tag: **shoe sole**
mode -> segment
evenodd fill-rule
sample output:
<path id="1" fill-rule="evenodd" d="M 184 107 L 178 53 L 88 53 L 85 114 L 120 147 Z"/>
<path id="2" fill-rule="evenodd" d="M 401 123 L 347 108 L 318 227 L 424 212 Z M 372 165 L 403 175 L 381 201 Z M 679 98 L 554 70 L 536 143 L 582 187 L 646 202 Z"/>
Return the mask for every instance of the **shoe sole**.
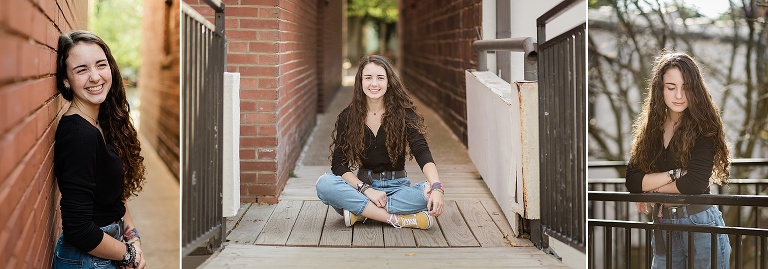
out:
<path id="1" fill-rule="evenodd" d="M 351 227 L 352 225 L 350 218 L 350 212 L 346 210 L 345 209 L 343 213 L 344 216 L 344 220 L 346 227 Z"/>

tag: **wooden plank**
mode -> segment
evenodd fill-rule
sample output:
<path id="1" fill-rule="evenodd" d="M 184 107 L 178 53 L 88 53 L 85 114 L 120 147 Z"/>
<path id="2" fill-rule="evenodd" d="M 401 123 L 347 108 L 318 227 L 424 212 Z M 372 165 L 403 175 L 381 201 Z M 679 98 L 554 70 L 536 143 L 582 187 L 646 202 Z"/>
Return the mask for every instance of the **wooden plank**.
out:
<path id="1" fill-rule="evenodd" d="M 233 229 L 237 226 L 240 221 L 245 213 L 251 205 L 251 203 L 241 203 L 240 207 L 237 212 L 235 216 L 226 218 L 226 230 L 227 228 L 226 234 L 229 235 Z"/>
<path id="2" fill-rule="evenodd" d="M 481 202 L 499 229 L 504 235 L 507 240 L 509 245 L 515 247 L 534 246 L 530 240 L 517 237 L 519 236 L 511 227 L 508 220 L 505 216 L 498 204 L 495 200 L 481 200 Z"/>
<path id="3" fill-rule="evenodd" d="M 438 219 L 447 243 L 452 247 L 479 247 L 480 245 L 475 238 L 460 212 L 455 201 L 450 200 L 445 202 L 445 209 L 442 215 Z"/>
<path id="4" fill-rule="evenodd" d="M 301 208 L 303 201 L 287 200 L 283 200 L 278 203 L 274 211 L 256 240 L 256 244 L 269 245 L 285 245 L 286 242 Z"/>
<path id="5" fill-rule="evenodd" d="M 435 226 L 427 230 L 415 229 L 412 230 L 416 243 L 418 247 L 448 247 L 448 243 L 443 235 L 441 228 L 441 226 L 438 221 Z"/>
<path id="6" fill-rule="evenodd" d="M 409 267 L 430 268 L 521 268 L 528 269 L 551 268 L 568 268 L 565 264 L 533 247 L 507 248 L 387 248 L 381 249 L 367 248 L 334 248 L 288 247 L 241 245 L 231 245 L 204 263 L 198 268 L 232 268 L 237 269 L 250 268 L 256 265 L 261 268 L 311 268 L 315 269 L 372 267 L 377 268 L 405 268 Z M 364 257 L 365 263 L 371 266 L 361 265 L 361 257 Z"/>
<path id="7" fill-rule="evenodd" d="M 245 213 L 235 229 L 226 237 L 229 244 L 251 244 L 255 243 L 256 239 L 263 229 L 275 208 L 278 206 L 274 204 L 270 205 L 264 204 L 252 204 Z"/>
<path id="8" fill-rule="evenodd" d="M 370 220 L 368 220 L 364 223 L 354 223 L 353 228 L 352 246 L 357 247 L 384 247 L 384 242 L 382 226 L 381 222 Z"/>
<path id="9" fill-rule="evenodd" d="M 484 247 L 495 247 L 510 246 L 506 241 L 503 234 L 493 221 L 485 209 L 479 201 L 457 201 L 458 208 L 464 217 L 469 227 L 472 231 L 480 245 Z"/>
<path id="10" fill-rule="evenodd" d="M 299 215 L 286 243 L 286 245 L 293 246 L 318 246 L 320 240 L 328 206 L 319 201 L 304 201 L 304 203 L 299 214 Z"/>
<path id="11" fill-rule="evenodd" d="M 401 228 L 399 229 L 394 227 L 389 224 L 382 224 L 383 228 L 384 236 L 384 243 L 385 247 L 416 247 L 416 244 L 413 232 L 413 229 L 407 228 Z"/>
<path id="12" fill-rule="evenodd" d="M 320 241 L 318 246 L 325 247 L 347 247 L 351 246 L 352 240 L 352 227 L 346 227 L 342 216 L 337 213 L 333 208 L 329 207 L 327 213 Z"/>

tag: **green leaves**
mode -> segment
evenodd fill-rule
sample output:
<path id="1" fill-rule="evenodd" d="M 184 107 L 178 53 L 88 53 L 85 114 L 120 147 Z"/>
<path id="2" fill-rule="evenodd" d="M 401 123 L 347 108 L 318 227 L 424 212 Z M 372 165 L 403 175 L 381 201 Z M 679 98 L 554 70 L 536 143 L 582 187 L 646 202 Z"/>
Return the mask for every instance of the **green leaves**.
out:
<path id="1" fill-rule="evenodd" d="M 398 9 L 397 0 L 349 0 L 347 7 L 347 17 L 362 17 L 366 19 L 370 19 L 386 23 L 395 23 L 398 19 Z"/>
<path id="2" fill-rule="evenodd" d="M 96 0 L 94 5 L 92 14 L 89 17 L 88 26 L 89 30 L 101 37 L 109 46 L 115 59 L 117 62 L 124 77 L 134 81 L 137 75 L 141 62 L 141 41 L 143 5 L 141 0 Z M 159 25 L 156 27 L 163 27 L 163 25 Z"/>

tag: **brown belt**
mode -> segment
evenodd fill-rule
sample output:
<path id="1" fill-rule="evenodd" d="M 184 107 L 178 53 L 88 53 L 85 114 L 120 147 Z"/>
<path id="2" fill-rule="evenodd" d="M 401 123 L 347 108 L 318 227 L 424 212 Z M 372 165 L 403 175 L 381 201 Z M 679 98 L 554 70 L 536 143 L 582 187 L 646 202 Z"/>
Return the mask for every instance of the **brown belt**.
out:
<path id="1" fill-rule="evenodd" d="M 358 170 L 357 175 L 358 179 L 368 184 L 372 184 L 372 180 L 392 180 L 407 177 L 407 174 L 405 170 L 395 171 L 385 171 L 378 173 L 374 172 L 370 170 L 362 168 Z"/>

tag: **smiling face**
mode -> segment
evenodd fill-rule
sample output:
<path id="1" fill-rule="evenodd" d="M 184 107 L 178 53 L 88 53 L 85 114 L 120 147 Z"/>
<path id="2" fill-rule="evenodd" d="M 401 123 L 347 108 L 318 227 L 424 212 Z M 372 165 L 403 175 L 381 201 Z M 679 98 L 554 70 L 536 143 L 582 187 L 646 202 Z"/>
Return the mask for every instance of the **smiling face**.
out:
<path id="1" fill-rule="evenodd" d="M 104 51 L 96 44 L 81 42 L 72 47 L 69 53 L 66 63 L 66 79 L 63 81 L 65 86 L 71 88 L 77 101 L 89 105 L 98 105 L 104 102 L 112 84 L 112 76 L 111 69 Z"/>
<path id="2" fill-rule="evenodd" d="M 685 90 L 683 88 L 684 86 L 682 72 L 677 68 L 669 68 L 663 76 L 663 82 L 664 86 L 663 93 L 664 101 L 668 109 L 669 113 L 675 112 L 680 113 L 687 109 L 688 103 Z"/>
<path id="3" fill-rule="evenodd" d="M 385 68 L 374 63 L 369 63 L 362 69 L 362 89 L 366 96 L 370 99 L 379 99 L 383 97 L 387 90 L 388 84 L 388 79 Z"/>

